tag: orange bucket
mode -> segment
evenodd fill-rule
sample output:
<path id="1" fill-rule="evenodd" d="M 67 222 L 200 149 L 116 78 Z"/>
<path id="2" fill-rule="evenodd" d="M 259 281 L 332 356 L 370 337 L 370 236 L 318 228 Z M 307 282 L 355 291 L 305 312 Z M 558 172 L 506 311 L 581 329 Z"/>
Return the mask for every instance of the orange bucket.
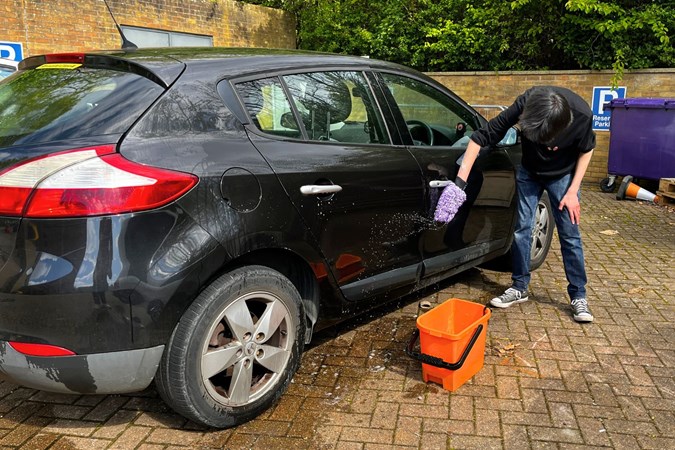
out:
<path id="1" fill-rule="evenodd" d="M 460 299 L 453 298 L 417 317 L 417 327 L 406 351 L 408 355 L 422 362 L 423 380 L 441 384 L 445 390 L 454 391 L 467 381 L 483 367 L 487 324 L 491 314 L 490 309 L 483 305 Z M 412 351 L 413 346 L 417 339 L 418 334 L 420 342 L 420 352 Z"/>

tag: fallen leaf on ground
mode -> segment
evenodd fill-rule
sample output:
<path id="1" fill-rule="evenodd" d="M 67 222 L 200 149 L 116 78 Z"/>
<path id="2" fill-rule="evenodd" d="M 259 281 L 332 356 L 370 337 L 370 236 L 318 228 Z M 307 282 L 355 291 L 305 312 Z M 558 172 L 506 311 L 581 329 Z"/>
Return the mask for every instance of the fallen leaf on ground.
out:
<path id="1" fill-rule="evenodd" d="M 513 356 L 520 344 L 516 344 L 508 342 L 507 343 L 499 342 L 500 341 L 488 344 L 488 348 L 491 350 L 491 354 L 498 356 Z"/>
<path id="2" fill-rule="evenodd" d="M 613 230 L 610 229 L 602 231 L 601 230 L 600 234 L 607 235 L 617 235 L 620 233 L 616 230 Z"/>

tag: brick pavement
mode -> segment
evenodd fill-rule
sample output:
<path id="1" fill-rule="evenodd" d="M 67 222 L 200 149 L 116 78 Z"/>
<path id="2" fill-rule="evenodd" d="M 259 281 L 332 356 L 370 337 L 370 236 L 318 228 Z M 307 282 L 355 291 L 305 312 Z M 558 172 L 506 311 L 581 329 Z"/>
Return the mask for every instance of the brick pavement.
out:
<path id="1" fill-rule="evenodd" d="M 545 265 L 533 274 L 531 301 L 503 310 L 495 310 L 489 323 L 484 369 L 454 393 L 421 381 L 421 365 L 404 354 L 404 346 L 415 326 L 418 300 L 426 299 L 435 304 L 453 296 L 484 303 L 509 284 L 510 274 L 475 268 L 440 286 L 316 335 L 316 341 L 303 356 L 302 367 L 281 402 L 257 419 L 232 430 L 214 431 L 195 426 L 168 410 L 151 387 L 140 394 L 120 396 L 75 396 L 50 394 L 0 382 L 0 447 L 28 449 L 108 449 L 239 448 L 378 449 L 392 448 L 585 449 L 606 447 L 621 449 L 675 449 L 675 214 L 673 209 L 631 201 L 619 201 L 589 185 L 584 193 L 582 225 L 589 279 L 589 296 L 596 321 L 582 326 L 571 319 L 564 294 L 566 285 L 557 241 Z"/>

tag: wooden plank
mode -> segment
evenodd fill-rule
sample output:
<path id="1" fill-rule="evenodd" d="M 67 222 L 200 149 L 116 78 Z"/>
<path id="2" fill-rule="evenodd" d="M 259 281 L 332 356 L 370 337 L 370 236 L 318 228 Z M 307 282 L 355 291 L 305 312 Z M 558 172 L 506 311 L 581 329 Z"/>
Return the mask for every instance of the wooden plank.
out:
<path id="1" fill-rule="evenodd" d="M 671 192 L 657 191 L 657 196 L 655 200 L 657 204 L 662 205 L 671 205 L 675 206 L 675 192 Z"/>
<path id="2" fill-rule="evenodd" d="M 662 178 L 659 182 L 659 191 L 660 191 L 667 194 L 671 193 L 675 194 L 675 178 Z"/>

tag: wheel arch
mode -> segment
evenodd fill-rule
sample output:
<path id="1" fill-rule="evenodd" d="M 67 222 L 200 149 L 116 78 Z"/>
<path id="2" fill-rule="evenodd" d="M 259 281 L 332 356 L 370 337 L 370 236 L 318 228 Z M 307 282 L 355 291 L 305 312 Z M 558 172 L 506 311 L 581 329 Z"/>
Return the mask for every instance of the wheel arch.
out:
<path id="1" fill-rule="evenodd" d="M 253 265 L 264 266 L 283 274 L 295 286 L 302 300 L 302 309 L 306 322 L 304 343 L 308 344 L 311 340 L 314 327 L 318 319 L 320 309 L 321 291 L 317 274 L 310 263 L 298 254 L 290 250 L 280 248 L 276 249 L 261 249 L 242 255 L 226 264 L 214 277 L 214 279 L 225 273 L 238 268 Z"/>
<path id="2" fill-rule="evenodd" d="M 548 218 L 547 241 L 544 248 L 535 260 L 531 261 L 530 271 L 533 271 L 539 268 L 544 262 L 549 252 L 553 238 L 554 226 L 555 228 L 552 212 L 550 200 L 547 192 L 545 190 L 539 200 L 539 205 L 544 207 L 546 210 Z M 513 268 L 512 261 L 512 252 L 510 244 L 508 250 L 502 255 L 481 264 L 480 267 L 501 272 L 511 272 Z"/>
<path id="3" fill-rule="evenodd" d="M 161 358 L 155 377 L 157 389 L 163 400 L 177 412 L 196 423 L 218 428 L 228 428 L 249 421 L 274 404 L 287 389 L 299 365 L 304 346 L 302 340 L 305 326 L 299 292 L 287 277 L 273 268 L 259 264 L 244 264 L 225 272 L 206 286 L 191 304 L 174 330 Z"/>

